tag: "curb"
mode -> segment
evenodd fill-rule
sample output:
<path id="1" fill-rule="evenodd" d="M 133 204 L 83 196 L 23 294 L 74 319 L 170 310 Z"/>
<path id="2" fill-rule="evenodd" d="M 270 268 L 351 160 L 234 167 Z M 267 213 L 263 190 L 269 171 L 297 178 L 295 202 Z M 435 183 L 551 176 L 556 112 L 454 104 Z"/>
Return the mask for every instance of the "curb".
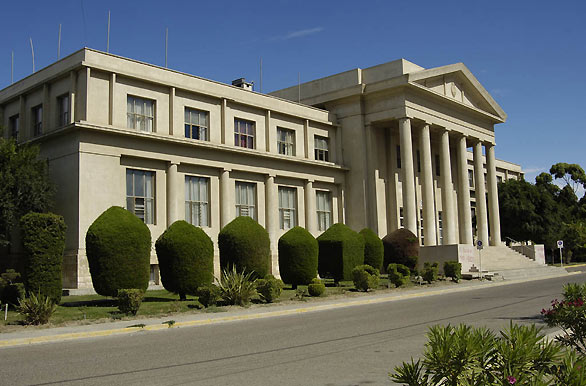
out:
<path id="1" fill-rule="evenodd" d="M 135 326 L 94 331 L 73 332 L 32 337 L 0 340 L 0 348 L 4 348 L 43 343 L 51 343 L 67 341 L 90 338 L 132 334 L 137 332 L 166 330 L 170 328 L 192 327 L 248 320 L 253 320 L 323 311 L 355 306 L 384 303 L 417 298 L 469 291 L 473 290 L 537 281 L 524 279 L 511 281 L 493 282 L 455 288 L 431 290 L 424 290 L 419 292 L 396 295 L 395 294 L 378 297 L 372 297 L 363 299 L 340 301 L 334 303 L 313 305 L 308 307 L 298 307 L 289 309 L 218 317 L 177 322 L 171 326 L 166 324 L 150 324 L 143 327 Z M 544 280 L 567 275 L 553 275 L 540 278 L 537 280 Z M 570 272 L 568 276 L 580 274 L 583 272 Z M 556 334 L 560 332 L 555 332 L 547 335 Z"/>

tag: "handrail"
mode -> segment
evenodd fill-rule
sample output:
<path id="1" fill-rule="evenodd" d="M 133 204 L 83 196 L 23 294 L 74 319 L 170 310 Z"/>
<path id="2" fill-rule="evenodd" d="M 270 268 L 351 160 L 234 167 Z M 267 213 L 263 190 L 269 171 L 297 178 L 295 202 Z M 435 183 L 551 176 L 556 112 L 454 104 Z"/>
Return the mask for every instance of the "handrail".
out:
<path id="1" fill-rule="evenodd" d="M 515 240 L 510 237 L 507 236 L 506 239 L 513 243 L 520 244 L 516 246 L 518 246 L 522 247 L 523 252 L 524 251 L 527 249 L 529 251 L 529 255 L 528 253 L 521 253 L 527 257 L 531 257 L 531 248 L 528 247 L 530 246 L 525 245 L 520 242 Z M 512 247 L 511 249 L 513 249 Z M 509 247 L 510 249 L 510 246 Z"/>

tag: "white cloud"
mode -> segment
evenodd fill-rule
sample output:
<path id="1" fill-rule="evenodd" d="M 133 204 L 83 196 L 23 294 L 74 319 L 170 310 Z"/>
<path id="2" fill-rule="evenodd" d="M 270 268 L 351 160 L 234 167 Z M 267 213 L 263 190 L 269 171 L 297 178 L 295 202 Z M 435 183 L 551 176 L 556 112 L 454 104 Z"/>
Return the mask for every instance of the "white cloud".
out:
<path id="1" fill-rule="evenodd" d="M 539 167 L 536 167 L 532 168 L 528 168 L 524 170 L 525 174 L 536 174 L 538 173 L 548 171 L 546 170 L 548 169 Z"/>
<path id="2" fill-rule="evenodd" d="M 324 30 L 326 28 L 319 26 L 321 27 L 308 28 L 290 32 L 289 33 L 285 35 L 272 37 L 270 40 L 286 40 L 290 39 L 303 37 L 315 34 L 320 32 Z"/>

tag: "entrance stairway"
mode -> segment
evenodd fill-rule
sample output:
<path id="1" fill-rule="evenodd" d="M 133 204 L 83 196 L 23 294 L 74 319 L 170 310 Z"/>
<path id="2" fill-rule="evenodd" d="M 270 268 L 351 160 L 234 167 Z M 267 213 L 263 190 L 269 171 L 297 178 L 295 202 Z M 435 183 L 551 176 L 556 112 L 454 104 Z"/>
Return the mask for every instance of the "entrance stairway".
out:
<path id="1" fill-rule="evenodd" d="M 486 272 L 493 275 L 494 279 L 515 280 L 529 279 L 541 277 L 563 276 L 568 274 L 564 268 L 544 265 L 537 263 L 531 259 L 503 245 L 504 246 L 494 246 L 486 247 L 481 251 L 483 275 Z"/>

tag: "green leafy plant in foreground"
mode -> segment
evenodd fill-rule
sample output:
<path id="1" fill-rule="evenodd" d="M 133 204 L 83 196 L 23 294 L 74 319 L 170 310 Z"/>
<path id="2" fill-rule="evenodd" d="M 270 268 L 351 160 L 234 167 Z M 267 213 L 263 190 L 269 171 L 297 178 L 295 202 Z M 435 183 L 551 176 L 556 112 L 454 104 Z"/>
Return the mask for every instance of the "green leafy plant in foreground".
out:
<path id="1" fill-rule="evenodd" d="M 27 297 L 19 299 L 18 311 L 24 318 L 24 323 L 28 325 L 39 325 L 48 323 L 57 306 L 48 296 L 39 293 L 39 294 L 30 293 Z"/>
<path id="2" fill-rule="evenodd" d="M 222 298 L 227 304 L 244 306 L 248 304 L 253 296 L 256 295 L 256 286 L 252 278 L 253 272 L 238 272 L 235 266 L 233 266 L 229 269 L 222 269 L 221 277 L 217 284 Z"/>

